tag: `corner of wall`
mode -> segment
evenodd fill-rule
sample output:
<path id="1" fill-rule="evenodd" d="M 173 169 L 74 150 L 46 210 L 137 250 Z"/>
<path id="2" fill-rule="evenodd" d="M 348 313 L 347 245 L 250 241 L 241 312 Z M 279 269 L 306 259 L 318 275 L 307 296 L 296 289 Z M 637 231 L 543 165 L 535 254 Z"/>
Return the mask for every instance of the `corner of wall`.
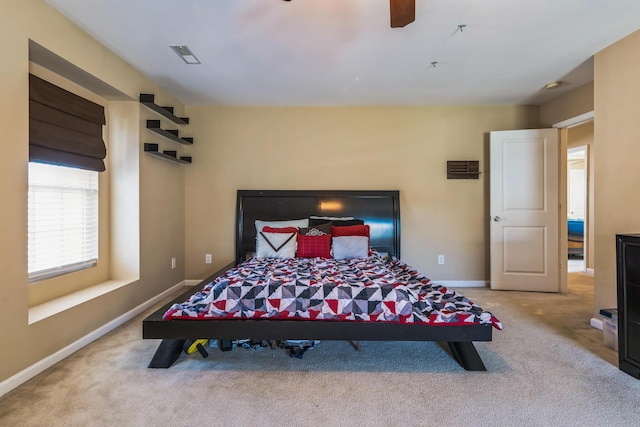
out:
<path id="1" fill-rule="evenodd" d="M 540 107 L 540 123 L 541 127 L 551 127 L 552 125 L 594 110 L 594 83 L 592 81 L 542 104 Z"/>

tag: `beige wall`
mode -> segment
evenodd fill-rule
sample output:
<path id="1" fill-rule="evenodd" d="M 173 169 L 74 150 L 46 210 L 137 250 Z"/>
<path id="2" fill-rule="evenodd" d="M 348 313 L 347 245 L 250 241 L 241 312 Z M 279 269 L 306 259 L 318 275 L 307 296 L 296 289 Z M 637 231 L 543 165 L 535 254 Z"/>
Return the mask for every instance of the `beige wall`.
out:
<path id="1" fill-rule="evenodd" d="M 466 106 L 462 107 L 243 108 L 191 107 L 187 109 L 193 131 L 201 137 L 192 149 L 194 159 L 186 174 L 186 274 L 189 279 L 202 278 L 234 258 L 235 197 L 237 189 L 352 189 L 401 190 L 402 257 L 434 280 L 488 280 L 487 198 L 488 194 L 487 135 L 488 131 L 537 127 L 539 108 L 530 106 Z M 482 172 L 480 180 L 446 180 L 446 160 L 479 160 Z M 204 253 L 213 253 L 214 265 L 204 264 Z M 437 265 L 437 254 L 445 254 L 446 265 Z"/>
<path id="2" fill-rule="evenodd" d="M 173 101 L 141 74 L 92 39 L 40 0 L 3 0 L 0 15 L 0 38 L 7 41 L 0 69 L 0 118 L 2 155 L 0 159 L 0 272 L 0 303 L 0 340 L 3 344 L 0 353 L 0 382 L 61 349 L 146 301 L 184 279 L 184 167 L 139 154 L 142 138 L 148 138 L 147 132 L 139 126 L 151 113 L 136 102 L 139 92 L 155 92 L 163 103 L 170 105 Z M 111 188 L 111 250 L 132 255 L 123 261 L 122 255 L 112 255 L 111 260 L 118 259 L 118 269 L 111 269 L 111 279 L 135 276 L 140 278 L 130 284 L 35 323 L 28 324 L 29 314 L 26 245 L 28 134 L 28 83 L 30 39 L 61 58 L 86 72 L 92 79 L 102 82 L 121 93 L 119 100 L 110 102 L 111 138 L 107 143 L 109 150 L 107 167 L 112 171 Z M 178 269 L 170 270 L 170 257 L 178 257 Z"/>
<path id="3" fill-rule="evenodd" d="M 595 79 L 594 89 L 596 122 L 594 130 L 595 146 L 595 306 L 596 313 L 600 308 L 616 307 L 616 272 L 615 239 L 616 233 L 640 233 L 640 198 L 636 197 L 640 180 L 640 170 L 637 165 L 637 160 L 640 155 L 640 119 L 640 57 L 636 54 L 640 49 L 640 31 L 631 35 L 596 54 L 594 67 Z"/>
<path id="4" fill-rule="evenodd" d="M 561 96 L 559 96 L 545 103 L 540 106 L 540 127 L 550 127 L 555 124 L 565 120 L 573 118 L 582 114 L 590 112 L 594 110 L 594 83 L 590 82 L 575 89 Z"/>

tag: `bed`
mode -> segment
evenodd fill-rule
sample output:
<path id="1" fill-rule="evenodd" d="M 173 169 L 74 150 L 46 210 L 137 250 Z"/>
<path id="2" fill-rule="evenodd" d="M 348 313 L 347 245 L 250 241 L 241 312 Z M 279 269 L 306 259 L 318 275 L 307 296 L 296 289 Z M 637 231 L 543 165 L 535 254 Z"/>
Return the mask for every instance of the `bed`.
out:
<path id="1" fill-rule="evenodd" d="M 454 359 L 465 369 L 483 372 L 486 368 L 473 343 L 492 340 L 492 323 L 468 322 L 421 324 L 375 321 L 334 320 L 329 321 L 295 318 L 200 318 L 196 320 L 187 316 L 173 318 L 165 316 L 198 293 L 209 292 L 212 286 L 244 266 L 247 260 L 255 262 L 256 241 L 257 235 L 255 220 L 278 221 L 299 218 L 308 218 L 315 215 L 338 218 L 349 217 L 362 219 L 370 231 L 368 238 L 371 250 L 376 259 L 400 260 L 400 200 L 398 191 L 276 190 L 237 190 L 235 260 L 194 287 L 143 320 L 143 339 L 162 339 L 151 361 L 149 368 L 168 368 L 176 361 L 188 340 L 213 339 L 223 342 L 248 339 L 269 341 L 298 340 L 341 340 L 353 342 L 370 341 L 433 341 L 445 343 Z"/>

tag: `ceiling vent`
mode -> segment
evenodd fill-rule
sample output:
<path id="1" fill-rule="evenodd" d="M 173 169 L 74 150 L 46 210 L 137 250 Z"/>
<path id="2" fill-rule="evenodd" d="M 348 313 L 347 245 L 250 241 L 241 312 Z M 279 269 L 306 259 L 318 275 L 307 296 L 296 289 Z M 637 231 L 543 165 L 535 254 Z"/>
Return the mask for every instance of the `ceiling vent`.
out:
<path id="1" fill-rule="evenodd" d="M 170 46 L 176 53 L 179 56 L 188 64 L 201 64 L 195 55 L 194 55 L 187 45 L 171 45 Z"/>

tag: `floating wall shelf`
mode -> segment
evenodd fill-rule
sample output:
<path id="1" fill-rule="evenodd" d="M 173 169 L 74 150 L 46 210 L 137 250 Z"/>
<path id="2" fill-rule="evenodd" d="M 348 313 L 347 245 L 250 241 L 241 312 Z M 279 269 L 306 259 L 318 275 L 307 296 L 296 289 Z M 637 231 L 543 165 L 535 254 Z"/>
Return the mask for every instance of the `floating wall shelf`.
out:
<path id="1" fill-rule="evenodd" d="M 180 125 L 185 125 L 189 124 L 189 119 L 184 117 L 177 117 L 174 113 L 173 107 L 164 106 L 160 106 L 155 103 L 155 96 L 152 94 L 145 94 L 141 93 L 139 96 L 139 102 L 153 111 L 174 123 Z M 190 145 L 194 143 L 193 138 L 180 137 L 178 129 L 163 129 L 161 126 L 161 120 L 146 120 L 146 128 L 155 133 L 170 141 L 184 145 Z M 144 144 L 144 151 L 150 155 L 174 162 L 190 164 L 192 161 L 192 156 L 179 156 L 176 150 L 161 150 L 158 143 L 149 142 Z"/>
<path id="2" fill-rule="evenodd" d="M 142 92 L 139 96 L 139 102 L 154 111 L 160 114 L 166 118 L 177 124 L 184 125 L 189 123 L 189 119 L 185 117 L 178 117 L 173 114 L 173 107 L 167 106 L 160 106 L 154 103 L 154 94 L 142 94 Z"/>
<path id="3" fill-rule="evenodd" d="M 187 137 L 179 137 L 179 131 L 172 129 L 162 129 L 160 124 L 160 120 L 147 120 L 147 124 L 146 127 L 150 130 L 172 141 L 182 144 L 189 145 L 193 144 L 193 138 Z"/>
<path id="4" fill-rule="evenodd" d="M 158 144 L 152 143 L 144 143 L 144 151 L 152 155 L 168 160 L 180 163 L 191 164 L 192 162 L 192 156 L 177 156 L 177 151 L 169 150 L 159 151 Z"/>

